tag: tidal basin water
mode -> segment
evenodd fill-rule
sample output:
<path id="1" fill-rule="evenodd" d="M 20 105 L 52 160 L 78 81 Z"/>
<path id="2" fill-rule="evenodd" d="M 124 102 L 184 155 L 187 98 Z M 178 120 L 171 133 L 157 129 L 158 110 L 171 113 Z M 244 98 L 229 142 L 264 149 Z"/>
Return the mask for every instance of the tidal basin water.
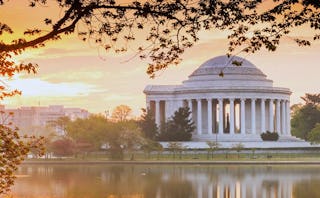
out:
<path id="1" fill-rule="evenodd" d="M 314 165 L 204 165 L 94 165 L 47 165 L 23 165 L 16 173 L 18 177 L 16 183 L 12 189 L 14 198 L 305 198 L 320 198 L 320 165 Z"/>

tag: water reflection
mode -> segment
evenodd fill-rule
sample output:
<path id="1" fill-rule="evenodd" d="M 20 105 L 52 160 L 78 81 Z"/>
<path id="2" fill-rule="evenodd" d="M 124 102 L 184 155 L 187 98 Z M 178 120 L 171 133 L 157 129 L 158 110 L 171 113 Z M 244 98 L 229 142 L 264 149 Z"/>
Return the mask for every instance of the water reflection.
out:
<path id="1" fill-rule="evenodd" d="M 98 197 L 117 198 L 218 198 L 287 198 L 320 197 L 320 167 L 314 166 L 230 166 L 220 166 L 190 165 L 186 166 L 178 165 L 94 165 L 26 165 L 21 167 L 17 173 L 19 177 L 13 189 L 13 195 L 17 198 L 51 198 L 55 197 L 64 198 L 94 198 Z"/>

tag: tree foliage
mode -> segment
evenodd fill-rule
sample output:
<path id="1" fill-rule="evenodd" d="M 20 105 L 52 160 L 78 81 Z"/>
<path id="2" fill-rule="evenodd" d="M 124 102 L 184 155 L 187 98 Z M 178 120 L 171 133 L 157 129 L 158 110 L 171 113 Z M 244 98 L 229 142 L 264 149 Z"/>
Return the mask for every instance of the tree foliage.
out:
<path id="1" fill-rule="evenodd" d="M 150 110 L 142 109 L 142 113 L 141 120 L 139 120 L 139 125 L 144 136 L 145 137 L 151 140 L 156 140 L 159 134 L 158 133 L 158 128 L 155 122 L 155 119 Z"/>
<path id="2" fill-rule="evenodd" d="M 188 107 L 180 107 L 168 121 L 162 124 L 161 130 L 159 136 L 159 140 L 162 141 L 190 141 L 192 136 L 192 132 L 194 131 L 195 127 L 194 123 L 190 118 L 190 113 L 191 113 Z"/>
<path id="3" fill-rule="evenodd" d="M 267 131 L 263 133 L 260 134 L 262 135 L 260 135 L 262 140 L 265 141 L 277 141 L 279 138 L 279 134 L 277 132 L 273 132 Z"/>
<path id="4" fill-rule="evenodd" d="M 59 134 L 65 135 L 66 133 L 67 127 L 68 125 L 71 121 L 69 117 L 65 116 L 61 117 L 60 117 L 57 119 L 48 123 L 48 125 L 56 129 L 56 131 L 58 131 L 61 133 Z"/>
<path id="5" fill-rule="evenodd" d="M 130 115 L 132 111 L 132 110 L 129 106 L 125 105 L 120 105 L 116 107 L 113 111 L 111 116 L 112 120 L 118 122 L 122 122 L 126 120 L 127 120 Z"/>
<path id="6" fill-rule="evenodd" d="M 182 53 L 188 48 L 192 47 L 199 39 L 200 32 L 204 30 L 227 30 L 229 42 L 229 52 L 233 53 L 240 45 L 243 52 L 255 52 L 263 47 L 270 51 L 275 51 L 282 37 L 289 35 L 294 28 L 307 26 L 310 30 L 314 31 L 313 37 L 309 40 L 302 37 L 291 37 L 299 45 L 310 45 L 312 40 L 320 40 L 320 2 L 313 0 L 274 0 L 270 3 L 265 1 L 241 0 L 230 1 L 220 0 L 211 1 L 203 0 L 158 0 L 146 1 L 134 0 L 125 2 L 114 0 L 55 0 L 56 4 L 61 10 L 54 17 L 48 16 L 41 22 L 47 27 L 44 31 L 40 26 L 24 30 L 24 36 L 8 41 L 0 40 L 1 73 L 10 76 L 21 71 L 36 72 L 37 65 L 29 63 L 25 64 L 17 64 L 9 59 L 14 55 L 21 54 L 25 49 L 43 47 L 49 41 L 61 39 L 63 35 L 76 33 L 84 41 L 91 40 L 107 50 L 112 49 L 116 52 L 123 52 L 135 48 L 140 58 L 150 60 L 147 72 L 153 78 L 156 72 L 165 68 L 172 64 L 178 64 Z M 0 36 L 5 33 L 13 35 L 14 29 L 4 22 L 0 22 Z M 30 6 L 35 8 L 48 5 L 48 0 L 30 0 Z M 145 42 L 135 41 L 142 34 L 146 33 L 144 38 Z M 0 5 L 12 3 L 1 0 Z M 138 42 L 137 46 L 128 44 Z"/>
<path id="7" fill-rule="evenodd" d="M 27 136 L 21 137 L 18 132 L 18 128 L 12 128 L 12 127 L 0 124 L 0 183 L 0 194 L 6 193 L 10 190 L 10 186 L 14 184 L 15 174 L 14 176 L 14 171 L 16 171 L 19 164 L 24 160 L 26 156 L 30 151 L 32 149 L 36 149 L 41 156 L 44 152 L 43 142 L 43 138 L 37 138 L 33 136 L 29 137 Z"/>
<path id="8" fill-rule="evenodd" d="M 76 146 L 74 142 L 69 138 L 64 138 L 66 137 L 59 139 L 58 139 L 54 141 L 50 144 L 50 149 L 54 154 L 56 156 L 70 156 L 74 154 L 75 154 L 76 150 Z"/>
<path id="9" fill-rule="evenodd" d="M 106 118 L 100 115 L 92 115 L 85 119 L 78 119 L 74 121 L 68 123 L 66 127 L 66 133 L 67 137 L 69 137 L 77 144 L 89 144 L 96 149 L 99 149 L 104 142 L 104 139 L 108 130 L 110 128 L 111 123 L 107 122 Z M 78 152 L 82 152 L 82 150 L 78 150 Z M 86 149 L 86 147 L 84 151 L 88 150 Z"/>
<path id="10" fill-rule="evenodd" d="M 207 157 L 209 158 L 209 154 L 211 154 L 211 158 L 213 158 L 213 153 L 221 146 L 218 142 L 214 141 L 206 141 L 206 143 L 208 147 L 208 153 Z"/>
<path id="11" fill-rule="evenodd" d="M 244 144 L 240 143 L 238 143 L 233 145 L 232 144 L 232 149 L 234 149 L 238 154 L 238 160 L 240 157 L 240 153 L 244 148 Z"/>
<path id="12" fill-rule="evenodd" d="M 308 140 L 308 135 L 312 129 L 316 126 L 317 123 L 320 123 L 320 104 L 319 102 L 320 98 L 320 94 L 306 94 L 305 97 L 302 97 L 305 102 L 305 104 L 301 106 L 296 108 L 297 109 L 293 112 L 292 121 L 291 119 L 292 134 L 296 136 L 305 140 Z"/>
<path id="13" fill-rule="evenodd" d="M 310 143 L 319 144 L 320 142 L 320 123 L 317 123 L 314 128 L 309 132 L 311 133 L 308 133 L 308 141 L 312 142 Z"/>
<path id="14" fill-rule="evenodd" d="M 107 120 L 104 116 L 100 115 L 92 115 L 86 119 L 78 119 L 69 123 L 66 128 L 66 136 L 71 139 L 74 143 L 75 151 L 76 154 L 86 153 L 92 151 L 99 151 L 102 147 L 102 145 L 107 145 L 107 149 L 110 153 L 112 159 L 122 159 L 124 151 L 130 152 L 133 158 L 134 151 L 138 149 L 143 145 L 145 140 L 142 134 L 139 126 L 137 122 L 133 120 L 120 121 L 116 122 Z"/>

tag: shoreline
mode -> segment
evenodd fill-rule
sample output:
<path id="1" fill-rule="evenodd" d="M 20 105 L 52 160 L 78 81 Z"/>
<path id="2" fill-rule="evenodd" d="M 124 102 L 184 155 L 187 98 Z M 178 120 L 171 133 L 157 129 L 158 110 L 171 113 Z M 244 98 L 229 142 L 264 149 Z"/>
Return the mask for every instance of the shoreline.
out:
<path id="1" fill-rule="evenodd" d="M 225 161 L 221 160 L 217 161 L 190 161 L 186 160 L 176 161 L 133 161 L 126 160 L 120 161 L 116 161 L 90 160 L 84 161 L 86 160 L 63 160 L 59 161 L 57 160 L 47 161 L 28 160 L 21 163 L 21 165 L 101 165 L 105 164 L 106 165 L 320 165 L 320 161 L 312 160 L 314 161 L 284 160 L 274 161 L 276 160 L 270 161 L 249 161 L 247 160 L 243 161 L 239 160 Z"/>

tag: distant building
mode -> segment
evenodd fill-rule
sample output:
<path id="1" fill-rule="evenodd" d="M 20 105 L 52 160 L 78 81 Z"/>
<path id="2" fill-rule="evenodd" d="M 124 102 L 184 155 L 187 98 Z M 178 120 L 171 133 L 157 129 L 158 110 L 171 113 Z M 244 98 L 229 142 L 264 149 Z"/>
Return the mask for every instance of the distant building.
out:
<path id="1" fill-rule="evenodd" d="M 89 117 L 89 113 L 87 110 L 79 108 L 66 108 L 62 105 L 51 105 L 47 107 L 42 106 L 38 106 L 22 107 L 14 109 L 6 109 L 4 105 L 0 105 L 0 111 L 2 114 L 0 120 L 1 124 L 7 124 L 11 122 L 14 126 L 27 131 L 26 133 L 32 134 L 33 133 L 37 133 L 36 130 L 42 129 L 46 127 L 49 123 L 56 120 L 61 117 L 68 117 L 72 120 L 80 119 L 84 119 Z M 56 129 L 55 130 L 59 135 L 63 135 L 63 131 Z"/>

